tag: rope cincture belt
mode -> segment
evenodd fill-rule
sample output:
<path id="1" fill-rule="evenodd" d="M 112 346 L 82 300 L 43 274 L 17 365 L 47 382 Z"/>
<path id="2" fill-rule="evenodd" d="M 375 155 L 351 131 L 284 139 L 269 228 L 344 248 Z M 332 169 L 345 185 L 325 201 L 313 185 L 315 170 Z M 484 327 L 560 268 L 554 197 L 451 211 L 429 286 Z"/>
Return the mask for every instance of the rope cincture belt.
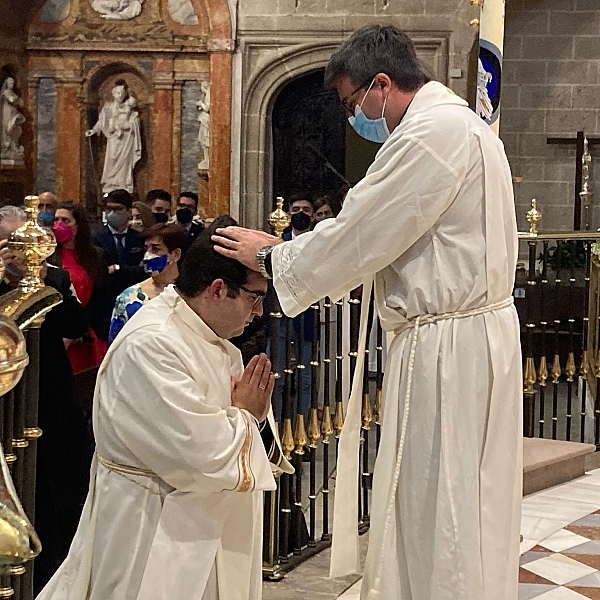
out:
<path id="1" fill-rule="evenodd" d="M 514 304 L 513 296 L 508 298 L 499 302 L 471 309 L 449 313 L 435 314 L 422 314 L 412 318 L 399 326 L 399 327 L 392 332 L 397 335 L 409 329 L 421 327 L 421 325 L 433 323 L 443 320 L 468 318 L 506 308 Z"/>
<path id="2" fill-rule="evenodd" d="M 122 476 L 129 481 L 159 496 L 160 492 L 126 476 L 128 475 L 146 477 L 154 480 L 158 482 L 162 481 L 160 477 L 151 470 L 124 465 L 114 462 L 104 457 L 97 452 L 96 455 L 98 462 L 104 466 L 107 469 Z"/>
<path id="3" fill-rule="evenodd" d="M 502 301 L 468 310 L 436 315 L 432 314 L 425 314 L 419 315 L 403 324 L 394 331 L 396 335 L 413 328 L 410 344 L 406 392 L 401 427 L 401 432 L 396 461 L 393 476 L 391 492 L 389 496 L 390 500 L 386 512 L 381 546 L 381 550 L 383 554 L 389 532 L 401 467 L 403 451 L 406 435 L 410 406 L 414 367 L 419 330 L 422 325 L 429 324 L 444 320 L 468 318 L 506 308 L 514 304 L 512 296 Z M 382 569 L 383 561 L 381 560 L 375 580 L 376 589 L 382 576 Z"/>

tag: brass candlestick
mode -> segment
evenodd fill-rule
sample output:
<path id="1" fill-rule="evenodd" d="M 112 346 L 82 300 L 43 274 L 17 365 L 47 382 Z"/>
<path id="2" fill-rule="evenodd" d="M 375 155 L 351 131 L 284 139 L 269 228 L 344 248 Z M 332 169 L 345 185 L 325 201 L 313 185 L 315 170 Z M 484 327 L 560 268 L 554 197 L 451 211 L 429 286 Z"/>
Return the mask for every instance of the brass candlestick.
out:
<path id="1" fill-rule="evenodd" d="M 268 221 L 274 233 L 277 237 L 281 238 L 283 231 L 290 225 L 290 219 L 286 212 L 283 209 L 283 205 L 284 199 L 281 197 L 277 197 L 277 209 L 269 214 Z"/>
<path id="2" fill-rule="evenodd" d="M 41 227 L 37 222 L 38 212 L 38 196 L 26 196 L 25 201 L 25 211 L 27 215 L 27 222 L 14 232 L 9 238 L 8 247 L 14 255 L 22 261 L 25 271 L 25 275 L 19 283 L 20 290 L 25 293 L 36 292 L 44 287 L 44 283 L 40 277 L 40 273 L 45 259 L 53 254 L 56 248 L 56 241 L 52 232 Z"/>
<path id="3" fill-rule="evenodd" d="M 579 194 L 583 208 L 584 206 L 584 229 L 588 231 L 590 227 L 589 210 L 593 201 L 594 193 L 591 189 L 590 182 L 590 166 L 592 159 L 589 149 L 589 143 L 587 137 L 584 140 L 584 151 L 582 159 L 582 190 Z"/>
<path id="4" fill-rule="evenodd" d="M 537 203 L 536 199 L 532 199 L 531 204 L 532 208 L 527 212 L 526 216 L 527 220 L 530 224 L 530 228 L 529 233 L 532 235 L 538 235 L 537 224 L 542 218 L 542 213 L 537 210 Z"/>

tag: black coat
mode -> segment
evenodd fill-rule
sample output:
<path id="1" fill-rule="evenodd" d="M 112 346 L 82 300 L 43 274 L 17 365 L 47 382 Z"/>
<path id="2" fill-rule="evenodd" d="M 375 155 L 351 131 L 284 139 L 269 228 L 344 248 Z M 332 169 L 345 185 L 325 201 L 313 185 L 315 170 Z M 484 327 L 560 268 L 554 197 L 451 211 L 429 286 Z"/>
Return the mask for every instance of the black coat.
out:
<path id="1" fill-rule="evenodd" d="M 66 556 L 80 516 L 87 493 L 92 452 L 92 443 L 86 418 L 83 412 L 76 404 L 73 375 L 63 340 L 81 338 L 89 326 L 88 311 L 81 306 L 72 293 L 69 274 L 61 269 L 49 265 L 45 283 L 63 294 L 63 302 L 54 308 L 47 314 L 40 331 L 40 382 L 38 423 L 44 434 L 37 440 L 36 507 L 35 525 L 45 551 L 35 561 L 35 577 L 37 590 L 43 585 Z"/>
<path id="2" fill-rule="evenodd" d="M 148 277 L 141 265 L 145 251 L 143 241 L 139 233 L 131 228 L 127 230 L 125 237 L 124 252 L 125 258 L 119 261 L 115 239 L 108 226 L 104 226 L 92 232 L 92 243 L 102 249 L 107 266 L 119 264 L 120 269 L 109 276 L 110 285 L 113 296 L 113 304 L 115 297 L 130 286 L 140 282 Z"/>
<path id="3" fill-rule="evenodd" d="M 192 222 L 190 229 L 186 230 L 186 234 L 187 240 L 189 245 L 191 245 L 204 229 L 204 226 L 200 223 Z"/>

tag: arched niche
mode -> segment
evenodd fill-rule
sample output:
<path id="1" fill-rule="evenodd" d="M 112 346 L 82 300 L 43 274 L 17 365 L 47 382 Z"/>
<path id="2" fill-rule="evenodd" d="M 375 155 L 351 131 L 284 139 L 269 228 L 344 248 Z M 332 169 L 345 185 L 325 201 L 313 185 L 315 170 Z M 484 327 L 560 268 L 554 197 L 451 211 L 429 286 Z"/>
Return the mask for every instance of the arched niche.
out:
<path id="1" fill-rule="evenodd" d="M 243 58 L 241 78 L 242 83 L 242 107 L 240 119 L 241 123 L 239 141 L 239 182 L 232 182 L 239 185 L 239 219 L 245 226 L 263 228 L 273 205 L 272 183 L 273 179 L 273 163 L 272 114 L 275 101 L 281 90 L 290 82 L 298 77 L 325 68 L 331 56 L 345 37 L 343 32 L 332 32 L 319 38 L 308 38 L 298 35 L 278 40 L 279 43 L 257 36 L 242 40 Z M 419 32 L 411 36 L 420 59 L 437 80 L 448 84 L 449 33 Z"/>
<path id="2" fill-rule="evenodd" d="M 84 104 L 82 131 L 90 129 L 97 122 L 100 109 L 104 104 L 113 100 L 112 93 L 116 81 L 123 80 L 127 83 L 129 94 L 136 97 L 142 138 L 142 157 L 135 166 L 134 175 L 134 190 L 145 191 L 149 190 L 150 172 L 149 152 L 152 141 L 151 127 L 152 119 L 153 89 L 147 73 L 134 64 L 125 62 L 115 62 L 96 67 L 90 70 L 83 84 Z M 98 202 L 101 197 L 100 180 L 104 164 L 106 145 L 106 139 L 101 134 L 85 139 L 86 147 L 82 164 L 86 206 L 92 212 L 97 211 Z"/>
<path id="3" fill-rule="evenodd" d="M 242 154 L 240 184 L 240 220 L 245 226 L 262 228 L 273 205 L 272 181 L 273 177 L 272 136 L 272 126 L 271 117 L 276 99 L 285 86 L 295 78 L 324 69 L 332 53 L 339 44 L 338 40 L 308 46 L 296 47 L 284 52 L 279 52 L 278 56 L 265 65 L 249 79 L 243 102 L 241 142 Z"/>

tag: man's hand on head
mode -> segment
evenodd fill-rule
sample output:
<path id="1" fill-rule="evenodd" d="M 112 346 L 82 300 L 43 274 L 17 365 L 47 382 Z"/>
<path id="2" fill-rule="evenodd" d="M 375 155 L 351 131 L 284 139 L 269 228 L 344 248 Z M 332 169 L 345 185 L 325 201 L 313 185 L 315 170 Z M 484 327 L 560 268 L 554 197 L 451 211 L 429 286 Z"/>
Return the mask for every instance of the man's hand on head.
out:
<path id="1" fill-rule="evenodd" d="M 265 354 L 261 354 L 253 357 L 246 367 L 240 379 L 232 381 L 231 404 L 235 407 L 246 410 L 252 414 L 260 423 L 266 419 L 269 411 L 271 397 L 275 382 L 274 375 L 271 371 L 271 363 Z"/>
<path id="2" fill-rule="evenodd" d="M 250 269 L 258 272 L 259 268 L 256 255 L 259 249 L 266 245 L 274 246 L 283 243 L 281 239 L 277 237 L 261 231 L 248 229 L 240 227 L 231 226 L 226 228 L 220 228 L 216 229 L 216 234 L 211 237 L 212 241 L 215 242 L 215 250 L 223 255 L 234 259 L 240 262 Z"/>

